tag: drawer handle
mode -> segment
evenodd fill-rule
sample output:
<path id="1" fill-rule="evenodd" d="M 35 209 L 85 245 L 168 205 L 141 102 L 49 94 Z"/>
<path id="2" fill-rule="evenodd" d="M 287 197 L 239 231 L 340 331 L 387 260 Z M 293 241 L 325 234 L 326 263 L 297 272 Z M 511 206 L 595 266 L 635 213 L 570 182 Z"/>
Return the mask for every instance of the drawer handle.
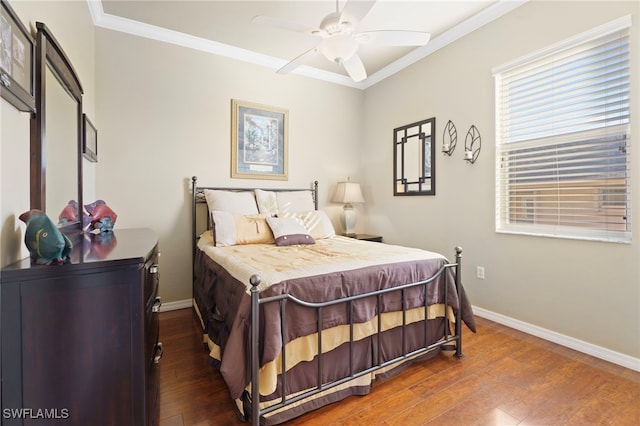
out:
<path id="1" fill-rule="evenodd" d="M 160 361 L 162 357 L 163 353 L 163 349 L 162 342 L 158 342 L 155 347 L 153 360 L 154 364 L 158 364 Z"/>
<path id="2" fill-rule="evenodd" d="M 162 305 L 161 298 L 159 296 L 155 298 L 154 303 L 152 307 L 152 311 L 153 313 L 157 313 L 160 312 L 160 309 Z"/>
<path id="3" fill-rule="evenodd" d="M 158 264 L 154 264 L 150 266 L 149 273 L 152 274 L 157 274 L 159 270 L 159 266 Z"/>

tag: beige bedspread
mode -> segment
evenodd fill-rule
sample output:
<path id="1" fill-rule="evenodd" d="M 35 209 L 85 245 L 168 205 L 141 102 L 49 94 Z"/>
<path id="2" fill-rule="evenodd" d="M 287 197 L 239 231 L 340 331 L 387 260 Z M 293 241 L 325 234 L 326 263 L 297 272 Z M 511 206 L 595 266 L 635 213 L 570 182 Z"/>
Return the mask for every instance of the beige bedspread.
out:
<path id="1" fill-rule="evenodd" d="M 230 272 L 233 277 L 246 285 L 248 294 L 251 288 L 249 278 L 254 274 L 259 274 L 261 278 L 260 291 L 264 290 L 273 284 L 297 278 L 350 270 L 383 264 L 434 259 L 446 259 L 441 254 L 419 249 L 386 244 L 373 244 L 369 242 L 341 236 L 317 240 L 315 244 L 278 247 L 273 244 L 257 244 L 215 247 L 210 232 L 205 232 L 199 240 L 198 247 L 217 263 Z"/>

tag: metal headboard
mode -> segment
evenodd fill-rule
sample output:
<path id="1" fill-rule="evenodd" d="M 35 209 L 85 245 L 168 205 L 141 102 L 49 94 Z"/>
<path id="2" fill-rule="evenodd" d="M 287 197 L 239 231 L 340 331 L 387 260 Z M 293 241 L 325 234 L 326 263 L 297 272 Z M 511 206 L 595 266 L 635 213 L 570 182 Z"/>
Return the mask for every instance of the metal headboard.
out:
<path id="1" fill-rule="evenodd" d="M 318 208 L 318 182 L 317 180 L 313 182 L 311 188 L 246 188 L 224 187 L 206 187 L 197 185 L 197 177 L 193 175 L 192 180 L 192 237 L 193 241 L 192 252 L 192 262 L 195 258 L 196 248 L 199 236 L 197 224 L 197 204 L 205 204 L 207 229 L 211 228 L 210 217 L 204 193 L 205 190 L 221 190 L 239 192 L 252 192 L 256 189 L 259 189 L 267 191 L 280 192 L 303 191 L 311 191 L 311 195 L 313 200 L 316 211 Z"/>

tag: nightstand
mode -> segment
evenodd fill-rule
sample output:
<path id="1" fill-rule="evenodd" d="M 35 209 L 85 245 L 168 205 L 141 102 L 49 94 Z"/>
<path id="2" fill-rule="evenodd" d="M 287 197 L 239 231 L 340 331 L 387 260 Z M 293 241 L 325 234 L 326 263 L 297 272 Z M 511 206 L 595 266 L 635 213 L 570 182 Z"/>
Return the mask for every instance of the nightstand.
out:
<path id="1" fill-rule="evenodd" d="M 382 236 L 367 234 L 356 234 L 352 235 L 346 235 L 349 237 L 354 238 L 359 240 L 363 240 L 377 242 L 382 242 Z"/>

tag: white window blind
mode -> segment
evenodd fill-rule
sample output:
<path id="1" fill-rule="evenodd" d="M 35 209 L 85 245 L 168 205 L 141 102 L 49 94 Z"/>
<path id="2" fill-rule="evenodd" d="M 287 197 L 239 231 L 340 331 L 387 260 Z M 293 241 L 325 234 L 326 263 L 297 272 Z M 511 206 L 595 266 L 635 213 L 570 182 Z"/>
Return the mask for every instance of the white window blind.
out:
<path id="1" fill-rule="evenodd" d="M 629 159 L 630 144 L 629 105 L 630 101 L 629 78 L 629 36 L 630 17 L 626 17 L 550 48 L 494 70 L 496 86 L 496 192 L 496 231 L 502 232 L 623 242 L 629 242 L 631 238 Z"/>

